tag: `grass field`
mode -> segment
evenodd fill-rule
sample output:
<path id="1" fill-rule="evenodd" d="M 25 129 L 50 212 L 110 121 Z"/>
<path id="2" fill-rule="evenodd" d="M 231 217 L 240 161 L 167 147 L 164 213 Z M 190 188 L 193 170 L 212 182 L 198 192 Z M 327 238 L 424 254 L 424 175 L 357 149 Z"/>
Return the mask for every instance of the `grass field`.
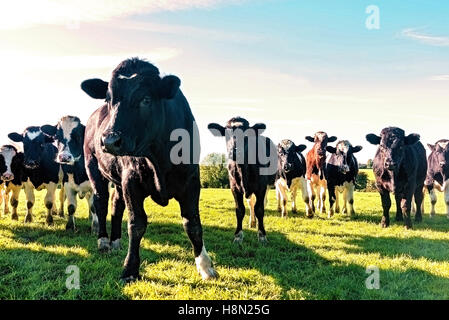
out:
<path id="1" fill-rule="evenodd" d="M 256 230 L 248 230 L 248 214 L 244 221 L 245 238 L 242 247 L 232 244 L 235 222 L 234 206 L 230 190 L 202 189 L 200 205 L 205 244 L 221 277 L 216 280 L 204 282 L 196 271 L 191 246 L 182 228 L 178 205 L 174 200 L 164 209 L 147 200 L 146 204 L 149 225 L 141 247 L 141 268 L 142 280 L 123 286 L 118 280 L 126 253 L 127 235 L 126 220 L 123 224 L 123 248 L 119 251 L 99 253 L 96 247 L 96 238 L 90 234 L 85 200 L 80 201 L 77 216 L 78 232 L 65 232 L 65 220 L 56 217 L 54 226 L 46 227 L 42 192 L 36 193 L 35 220 L 32 224 L 24 225 L 25 205 L 23 192 L 20 201 L 19 222 L 11 221 L 9 216 L 0 218 L 0 299 L 274 299 L 449 299 L 449 221 L 444 213 L 444 206 L 440 198 L 436 217 L 430 219 L 427 213 L 421 224 L 414 224 L 414 230 L 407 230 L 394 221 L 389 229 L 380 229 L 381 209 L 379 195 L 375 193 L 355 193 L 355 206 L 358 216 L 354 219 L 338 214 L 329 220 L 325 216 L 305 219 L 302 205 L 299 213 L 282 219 L 276 210 L 275 191 L 271 190 L 265 219 L 269 243 L 265 247 L 258 244 Z M 65 271 L 70 264 L 80 268 L 80 290 L 68 290 L 65 285 L 67 275 Z M 367 266 L 376 265 L 380 271 L 380 289 L 368 290 L 365 285 Z M 429 212 L 429 198 L 425 197 L 425 211 Z"/>

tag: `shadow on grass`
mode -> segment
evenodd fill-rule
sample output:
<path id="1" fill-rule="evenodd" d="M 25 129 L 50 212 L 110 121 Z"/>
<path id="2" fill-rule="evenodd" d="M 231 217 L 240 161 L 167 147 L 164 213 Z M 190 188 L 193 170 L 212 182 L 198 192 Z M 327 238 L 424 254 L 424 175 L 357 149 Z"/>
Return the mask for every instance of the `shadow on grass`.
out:
<path id="1" fill-rule="evenodd" d="M 269 243 L 265 246 L 259 245 L 256 231 L 244 229 L 245 239 L 241 246 L 232 243 L 234 228 L 203 225 L 204 240 L 208 251 L 213 253 L 215 265 L 223 268 L 246 269 L 254 269 L 264 275 L 272 277 L 282 289 L 281 298 L 306 297 L 312 299 L 398 299 L 449 298 L 449 278 L 439 277 L 422 270 L 411 268 L 404 271 L 385 269 L 380 270 L 381 290 L 368 290 L 364 284 L 368 275 L 364 266 L 324 258 L 311 249 L 290 241 L 284 234 L 277 232 L 268 232 Z M 121 288 L 117 283 L 126 252 L 127 236 L 125 222 L 122 226 L 123 249 L 119 252 L 103 254 L 98 252 L 96 246 L 96 238 L 89 233 L 89 219 L 78 219 L 79 232 L 75 233 L 35 226 L 17 225 L 10 228 L 13 233 L 13 239 L 20 243 L 36 243 L 46 246 L 77 246 L 86 249 L 90 256 L 84 257 L 19 249 L 4 250 L 1 254 L 2 260 L 0 267 L 5 268 L 10 263 L 14 267 L 9 272 L 0 274 L 0 287 L 11 285 L 20 288 L 2 297 L 28 298 L 34 286 L 35 276 L 27 274 L 34 268 L 42 274 L 42 265 L 48 269 L 50 280 L 56 282 L 58 286 L 49 286 L 46 291 L 31 297 L 44 298 L 69 298 L 64 287 L 65 276 L 62 268 L 70 264 L 76 264 L 82 267 L 87 281 L 98 284 L 89 293 L 81 294 L 82 298 L 90 299 L 99 298 L 124 298 Z M 351 253 L 377 252 L 391 257 L 403 253 L 409 254 L 416 259 L 423 257 L 439 261 L 447 260 L 448 254 L 438 255 L 432 251 L 444 249 L 444 241 L 440 241 L 418 238 L 397 239 L 393 238 L 377 238 L 364 236 L 348 242 L 360 248 L 344 249 Z M 153 243 L 164 245 L 177 245 L 188 250 L 192 250 L 181 224 L 151 222 L 144 237 Z M 170 252 L 157 253 L 150 250 L 141 248 L 141 261 L 151 264 L 166 259 L 182 259 L 181 254 Z M 14 284 L 12 275 L 22 277 L 22 280 Z M 110 286 L 110 294 L 104 294 L 104 288 Z"/>

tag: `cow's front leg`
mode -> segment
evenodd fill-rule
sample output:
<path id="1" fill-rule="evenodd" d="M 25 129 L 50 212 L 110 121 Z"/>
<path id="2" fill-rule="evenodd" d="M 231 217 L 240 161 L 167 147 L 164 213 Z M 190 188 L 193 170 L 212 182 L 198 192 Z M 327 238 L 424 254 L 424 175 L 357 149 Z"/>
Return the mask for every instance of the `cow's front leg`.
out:
<path id="1" fill-rule="evenodd" d="M 59 192 L 59 204 L 60 204 L 59 208 L 59 212 L 58 212 L 60 217 L 64 217 L 64 208 L 65 194 L 65 188 L 63 182 L 61 185 L 61 188 Z"/>
<path id="2" fill-rule="evenodd" d="M 255 211 L 256 216 L 258 221 L 258 236 L 259 242 L 263 243 L 261 244 L 266 244 L 267 242 L 266 232 L 264 227 L 264 223 L 263 218 L 264 220 L 264 214 L 263 197 L 265 193 L 265 190 L 261 190 L 256 194 Z"/>
<path id="3" fill-rule="evenodd" d="M 401 199 L 401 206 L 402 212 L 404 219 L 404 225 L 406 229 L 410 229 L 412 228 L 411 213 L 411 205 L 412 195 L 411 195 L 408 193 L 407 192 L 405 197 Z"/>
<path id="4" fill-rule="evenodd" d="M 11 185 L 12 194 L 10 202 L 11 203 L 12 211 L 12 216 L 13 218 L 14 216 L 15 220 L 18 220 L 18 216 L 17 211 L 19 200 L 20 191 L 22 188 L 22 186 L 21 185 L 17 186 L 15 185 Z"/>
<path id="5" fill-rule="evenodd" d="M 286 217 L 287 215 L 287 196 L 288 198 L 287 189 L 287 185 L 284 179 L 279 179 L 276 183 L 276 188 L 278 195 L 278 205 L 281 213 L 281 217 Z"/>
<path id="6" fill-rule="evenodd" d="M 346 192 L 347 198 L 345 203 L 347 203 L 347 211 L 351 217 L 355 215 L 354 205 L 354 191 L 355 187 L 353 182 L 349 182 L 347 186 L 347 194 Z"/>
<path id="7" fill-rule="evenodd" d="M 302 197 L 305 204 L 306 210 L 306 215 L 307 217 L 312 218 L 313 217 L 313 213 L 312 209 L 310 205 L 309 196 L 307 188 L 307 183 L 305 179 L 306 178 L 301 177 L 300 180 L 300 185 Z"/>
<path id="8" fill-rule="evenodd" d="M 444 197 L 445 201 L 446 209 L 447 218 L 449 219 L 449 180 L 446 180 L 444 184 Z"/>
<path id="9" fill-rule="evenodd" d="M 240 192 L 234 188 L 231 189 L 234 198 L 236 211 L 236 215 L 237 225 L 236 230 L 234 236 L 234 243 L 241 244 L 243 240 L 243 234 L 242 225 L 245 213 L 245 208 L 243 198 L 243 193 Z"/>
<path id="10" fill-rule="evenodd" d="M 249 199 L 246 199 L 249 207 L 249 226 L 250 228 L 254 228 L 256 227 L 255 210 L 254 208 L 255 204 L 255 198 L 254 194 L 252 194 Z"/>
<path id="11" fill-rule="evenodd" d="M 25 217 L 25 223 L 32 222 L 33 218 L 32 210 L 35 202 L 34 187 L 30 181 L 28 181 L 24 183 L 24 187 L 27 201 L 27 213 Z"/>
<path id="12" fill-rule="evenodd" d="M 335 186 L 333 185 L 328 185 L 329 199 L 329 203 L 328 218 L 332 217 L 334 214 L 334 203 L 336 207 L 338 205 L 336 193 L 339 191 L 336 192 Z"/>
<path id="13" fill-rule="evenodd" d="M 340 200 L 339 198 L 340 194 L 339 190 L 335 190 L 335 213 L 340 213 Z M 330 195 L 329 196 L 330 198 Z"/>
<path id="14" fill-rule="evenodd" d="M 320 203 L 321 201 L 320 213 L 322 214 L 326 212 L 325 203 L 326 197 L 326 193 L 327 185 L 326 180 L 321 180 L 320 183 L 320 187 L 319 185 L 320 191 L 319 189 L 320 195 Z"/>
<path id="15" fill-rule="evenodd" d="M 431 218 L 435 216 L 435 207 L 437 200 L 437 198 L 434 186 L 432 185 L 431 185 L 427 186 L 427 187 L 429 194 L 429 196 L 431 204 L 430 216 Z"/>
<path id="16" fill-rule="evenodd" d="M 52 214 L 54 205 L 55 197 L 55 193 L 57 188 L 57 184 L 53 182 L 51 182 L 47 184 L 46 183 L 45 187 L 47 191 L 46 195 L 44 199 L 44 202 L 47 209 L 47 214 L 46 221 L 49 226 L 53 224 L 53 219 Z"/>
<path id="17" fill-rule="evenodd" d="M 401 206 L 402 196 L 401 194 L 395 194 L 396 208 L 396 215 L 395 220 L 398 221 L 403 221 L 404 219 L 402 210 Z"/>
<path id="18" fill-rule="evenodd" d="M 314 187 L 312 182 L 309 178 L 307 181 L 307 190 L 309 201 L 309 205 L 311 212 L 311 214 L 307 216 L 312 218 L 315 211 L 315 207 L 314 205 L 315 197 L 316 197 Z"/>
<path id="19" fill-rule="evenodd" d="M 124 269 L 121 276 L 122 281 L 126 282 L 130 282 L 140 278 L 139 272 L 140 262 L 140 244 L 147 227 L 147 216 L 143 207 L 145 196 L 142 191 L 139 183 L 128 178 L 124 177 L 123 180 L 124 182 L 122 187 L 124 199 L 129 212 L 128 215 L 128 231 L 129 239 L 128 252 L 124 264 Z"/>
<path id="20" fill-rule="evenodd" d="M 177 199 L 180 205 L 181 213 L 184 229 L 190 240 L 193 248 L 197 270 L 203 280 L 206 280 L 216 278 L 218 275 L 213 266 L 212 261 L 207 252 L 203 242 L 203 235 L 198 206 L 200 190 L 199 180 L 195 179 L 190 182 L 190 186 L 187 186 L 183 194 Z M 262 199 L 262 206 L 263 204 L 263 197 Z"/>
<path id="21" fill-rule="evenodd" d="M 4 215 L 10 214 L 9 213 L 9 203 L 8 205 L 9 199 L 9 192 L 10 186 L 6 187 L 6 185 L 5 184 L 4 189 L 1 190 L 0 201 L 0 205 L 3 200 L 4 208 Z M 13 220 L 17 220 L 17 217 L 16 219 Z"/>
<path id="22" fill-rule="evenodd" d="M 389 192 L 386 190 L 382 189 L 378 192 L 380 193 L 383 211 L 383 216 L 381 222 L 381 226 L 384 228 L 389 227 L 390 223 L 389 211 L 391 207 L 391 200 Z"/>
<path id="23" fill-rule="evenodd" d="M 124 201 L 123 194 L 121 187 L 116 187 L 115 190 L 112 201 L 111 229 L 111 245 L 112 249 L 120 249 L 121 234 L 123 214 L 126 206 Z"/>
<path id="24" fill-rule="evenodd" d="M 75 219 L 74 215 L 76 211 L 77 207 L 77 190 L 71 186 L 71 184 L 67 182 L 64 187 L 65 191 L 65 195 L 67 196 L 68 207 L 67 205 L 68 217 L 68 219 L 66 225 L 66 230 L 70 230 L 75 231 Z"/>
<path id="25" fill-rule="evenodd" d="M 98 235 L 97 243 L 99 251 L 109 250 L 110 246 L 106 226 L 106 220 L 108 209 L 109 191 L 108 186 L 108 182 L 101 174 L 98 168 L 98 162 L 96 158 L 92 157 L 86 159 L 86 171 L 92 186 L 93 198 L 93 206 L 92 225 L 91 232 Z"/>
<path id="26" fill-rule="evenodd" d="M 416 207 L 415 218 L 415 222 L 419 222 L 418 223 L 422 221 L 422 205 L 424 197 L 423 186 L 421 185 L 415 189 L 414 199 Z"/>

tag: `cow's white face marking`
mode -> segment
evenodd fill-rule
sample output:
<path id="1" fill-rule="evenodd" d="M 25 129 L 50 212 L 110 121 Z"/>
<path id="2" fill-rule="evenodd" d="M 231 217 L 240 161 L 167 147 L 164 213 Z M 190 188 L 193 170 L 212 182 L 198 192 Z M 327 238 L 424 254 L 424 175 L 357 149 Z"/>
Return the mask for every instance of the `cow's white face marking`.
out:
<path id="1" fill-rule="evenodd" d="M 71 133 L 79 124 L 80 123 L 76 120 L 71 119 L 67 118 L 63 118 L 60 122 L 60 125 L 63 132 L 63 137 L 68 141 L 66 142 L 70 141 L 70 137 Z"/>
<path id="2" fill-rule="evenodd" d="M 443 149 L 445 149 L 449 143 L 449 141 L 440 141 L 442 142 L 438 142 L 438 145 Z"/>
<path id="3" fill-rule="evenodd" d="M 120 79 L 131 79 L 137 76 L 138 74 L 136 73 L 130 76 L 127 76 L 119 74 L 117 78 Z"/>
<path id="4" fill-rule="evenodd" d="M 7 169 L 5 173 L 12 174 L 12 171 L 11 166 L 13 157 L 16 155 L 16 151 L 14 149 L 6 147 L 4 147 L 0 149 L 0 152 L 1 154 L 4 158 Z"/>
<path id="5" fill-rule="evenodd" d="M 27 133 L 27 137 L 30 139 L 28 140 L 33 140 L 38 137 L 41 133 L 41 131 L 39 130 L 35 131 L 28 131 Z"/>
<path id="6" fill-rule="evenodd" d="M 318 138 L 319 141 L 322 141 L 327 134 L 324 132 L 318 132 L 315 134 L 315 138 Z"/>
<path id="7" fill-rule="evenodd" d="M 243 127 L 244 126 L 242 122 L 232 122 L 231 125 L 233 127 Z"/>
<path id="8" fill-rule="evenodd" d="M 350 143 L 349 142 L 345 140 L 346 141 L 342 141 L 337 144 L 337 150 L 338 150 L 346 154 L 348 152 L 350 145 Z"/>

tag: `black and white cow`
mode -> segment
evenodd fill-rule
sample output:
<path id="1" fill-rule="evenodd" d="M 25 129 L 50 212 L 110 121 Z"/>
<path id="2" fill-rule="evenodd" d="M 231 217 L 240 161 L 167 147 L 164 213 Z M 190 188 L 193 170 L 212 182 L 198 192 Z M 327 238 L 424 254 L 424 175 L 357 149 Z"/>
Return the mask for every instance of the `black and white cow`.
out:
<path id="1" fill-rule="evenodd" d="M 48 225 L 53 225 L 53 219 L 52 214 L 56 214 L 56 207 L 55 194 L 58 184 L 62 182 L 63 176 L 62 168 L 55 160 L 57 153 L 57 149 L 53 144 L 53 139 L 42 132 L 39 127 L 32 126 L 25 129 L 24 134 L 11 133 L 7 136 L 13 141 L 23 143 L 24 157 L 24 163 L 26 179 L 24 186 L 27 202 L 27 206 L 28 210 L 25 218 L 25 222 L 32 222 L 32 210 L 35 201 L 34 190 L 41 190 L 46 189 L 46 195 L 44 201 L 47 211 L 47 215 L 46 220 Z M 60 208 L 59 212 L 60 216 L 64 215 L 63 207 L 64 201 L 64 190 L 62 186 L 59 196 L 60 204 Z"/>
<path id="2" fill-rule="evenodd" d="M 373 163 L 373 169 L 376 179 L 376 186 L 381 196 L 383 211 L 383 215 L 381 223 L 381 227 L 388 227 L 390 223 L 389 212 L 391 205 L 390 192 L 395 193 L 397 208 L 396 221 L 403 221 L 407 229 L 412 228 L 411 216 L 412 200 L 414 195 L 416 206 L 415 222 L 420 222 L 422 219 L 421 211 L 422 207 L 424 181 L 426 177 L 427 166 L 426 153 L 418 134 L 410 134 L 406 136 L 402 129 L 395 127 L 387 127 L 382 130 L 380 136 L 373 134 L 368 134 L 366 137 L 367 141 L 375 145 L 379 145 Z"/>
<path id="3" fill-rule="evenodd" d="M 444 201 L 445 199 L 447 217 L 449 218 L 449 140 L 443 139 L 436 142 L 434 145 L 428 143 L 428 146 L 431 151 L 427 161 L 428 166 L 426 179 L 425 181 L 425 185 L 429 193 L 431 201 L 431 210 L 430 215 L 431 217 L 435 215 L 435 206 L 437 199 L 435 192 L 436 188 L 439 192 L 444 192 Z"/>
<path id="4" fill-rule="evenodd" d="M 234 236 L 234 242 L 241 243 L 243 239 L 242 223 L 245 213 L 244 198 L 247 199 L 250 210 L 250 227 L 255 227 L 256 223 L 255 216 L 258 222 L 258 238 L 260 242 L 266 243 L 267 239 L 263 221 L 268 185 L 274 182 L 276 169 L 277 155 L 275 146 L 271 140 L 260 135 L 266 127 L 265 124 L 257 123 L 250 127 L 248 121 L 241 117 L 234 117 L 228 121 L 225 127 L 215 123 L 209 123 L 208 128 L 215 136 L 222 137 L 226 137 L 226 145 L 228 157 L 228 172 L 231 190 L 234 197 L 236 210 L 237 226 Z M 265 144 L 265 153 L 259 148 Z M 262 160 L 259 154 L 268 157 Z M 269 167 L 274 169 L 270 172 Z"/>
<path id="5" fill-rule="evenodd" d="M 287 217 L 287 211 L 288 191 L 292 192 L 291 193 L 292 211 L 294 214 L 297 210 L 296 203 L 296 198 L 298 187 L 301 191 L 303 200 L 306 205 L 306 215 L 309 216 L 312 212 L 309 202 L 309 196 L 307 190 L 307 184 L 305 179 L 306 167 L 306 161 L 301 152 L 305 150 L 306 146 L 302 144 L 298 145 L 287 139 L 283 139 L 278 145 L 278 165 L 276 175 L 275 188 L 276 186 L 276 195 L 278 203 L 278 211 L 280 211 L 283 217 Z"/>
<path id="6" fill-rule="evenodd" d="M 0 188 L 3 189 L 4 201 L 4 213 L 5 215 L 9 213 L 9 208 L 8 203 L 9 199 L 9 195 L 11 192 L 11 199 L 12 213 L 11 218 L 14 220 L 18 220 L 17 207 L 18 207 L 20 190 L 22 189 L 22 185 L 26 180 L 23 163 L 23 153 L 18 151 L 13 145 L 4 145 L 0 147 Z"/>
<path id="7" fill-rule="evenodd" d="M 85 197 L 88 203 L 89 218 L 92 218 L 92 231 L 98 234 L 98 219 L 93 209 L 93 198 L 91 185 L 85 167 L 84 154 L 83 150 L 85 127 L 78 117 L 70 116 L 64 116 L 58 122 L 56 126 L 46 125 L 41 127 L 41 131 L 53 138 L 57 145 L 58 151 L 55 160 L 62 165 L 64 176 L 64 189 L 68 204 L 67 210 L 68 212 L 68 220 L 66 226 L 66 230 L 75 230 L 75 220 L 74 216 L 77 206 L 77 195 L 82 199 Z"/>
<path id="8" fill-rule="evenodd" d="M 361 146 L 357 146 L 353 147 L 349 141 L 345 140 L 341 140 L 336 145 L 336 147 L 328 146 L 325 149 L 331 154 L 326 161 L 326 168 L 325 172 L 329 196 L 329 210 L 331 211 L 330 215 L 332 216 L 334 211 L 334 203 L 335 205 L 335 212 L 340 212 L 339 201 L 339 193 L 343 193 L 343 207 L 342 212 L 354 215 L 355 213 L 353 205 L 354 201 L 353 194 L 355 186 L 355 182 L 358 174 L 358 162 L 354 155 L 356 153 L 363 149 Z"/>
<path id="9" fill-rule="evenodd" d="M 99 220 L 98 244 L 100 249 L 107 249 L 111 245 L 118 246 L 120 241 L 122 216 L 126 205 L 129 212 L 128 226 L 129 240 L 128 254 L 125 260 L 122 280 L 129 281 L 138 278 L 140 262 L 139 249 L 141 240 L 147 228 L 147 216 L 144 210 L 144 199 L 149 196 L 159 205 L 166 206 L 173 197 L 179 202 L 184 228 L 192 244 L 197 268 L 203 279 L 216 277 L 211 260 L 204 246 L 199 211 L 200 182 L 199 175 L 199 154 L 194 145 L 199 145 L 197 128 L 194 117 L 187 101 L 180 89 L 180 79 L 172 75 L 161 77 L 158 68 L 146 61 L 136 58 L 122 61 L 113 71 L 110 83 L 97 79 L 85 80 L 80 87 L 91 97 L 107 101 L 91 115 L 86 125 L 84 147 L 84 153 L 87 172 L 93 188 L 95 212 Z M 115 190 L 112 208 L 112 229 L 110 242 L 106 229 L 106 218 L 108 207 L 108 181 L 114 182 Z M 180 142 L 172 137 L 181 132 L 190 138 L 187 147 L 172 153 L 172 149 Z M 187 160 L 180 161 L 179 154 Z"/>

